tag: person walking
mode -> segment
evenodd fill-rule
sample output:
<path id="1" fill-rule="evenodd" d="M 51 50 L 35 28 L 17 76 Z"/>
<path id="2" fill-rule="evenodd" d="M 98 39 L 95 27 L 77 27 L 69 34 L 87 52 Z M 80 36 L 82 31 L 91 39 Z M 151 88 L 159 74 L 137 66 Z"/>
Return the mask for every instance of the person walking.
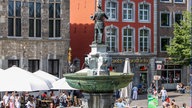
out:
<path id="1" fill-rule="evenodd" d="M 138 94 L 138 89 L 135 85 L 132 89 L 133 91 L 133 98 L 132 96 L 133 100 L 137 100 Z"/>
<path id="2" fill-rule="evenodd" d="M 167 92 L 164 88 L 163 86 L 160 92 L 162 102 L 164 102 L 168 96 L 167 93 Z"/>

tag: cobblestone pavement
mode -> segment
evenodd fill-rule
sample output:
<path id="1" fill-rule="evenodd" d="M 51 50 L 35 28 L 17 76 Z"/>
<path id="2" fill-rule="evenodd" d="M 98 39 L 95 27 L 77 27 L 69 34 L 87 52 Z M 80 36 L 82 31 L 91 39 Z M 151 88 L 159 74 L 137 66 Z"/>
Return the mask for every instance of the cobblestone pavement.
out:
<path id="1" fill-rule="evenodd" d="M 190 94 L 186 93 L 187 94 L 181 94 L 174 91 L 170 91 L 169 90 L 168 95 L 170 99 L 175 99 L 175 100 L 178 106 L 179 104 L 180 108 L 181 108 L 183 102 L 184 104 L 184 102 L 188 105 L 186 106 L 190 106 L 191 99 Z M 137 106 L 137 108 L 144 107 L 142 108 L 147 108 L 147 101 L 148 103 L 147 98 L 147 94 L 143 95 L 138 95 L 138 100 L 132 100 L 130 104 L 131 107 L 129 108 L 133 108 Z M 157 108 L 162 108 L 162 105 L 161 107 L 162 103 L 160 97 L 159 99 L 159 107 Z"/>

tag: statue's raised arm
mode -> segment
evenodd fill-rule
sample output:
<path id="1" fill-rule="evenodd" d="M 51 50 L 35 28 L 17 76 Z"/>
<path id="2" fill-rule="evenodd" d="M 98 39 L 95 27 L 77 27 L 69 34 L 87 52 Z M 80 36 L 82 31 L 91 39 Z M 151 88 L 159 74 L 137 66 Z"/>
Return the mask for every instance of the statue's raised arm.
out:
<path id="1" fill-rule="evenodd" d="M 97 10 L 94 15 L 93 17 L 92 15 L 92 19 L 95 20 L 95 24 L 94 28 L 95 32 L 94 30 L 95 34 L 94 35 L 94 39 L 93 43 L 96 43 L 101 44 L 105 42 L 103 42 L 103 38 L 104 24 L 104 18 L 108 19 L 108 18 L 104 11 L 103 12 L 100 5 L 99 5 Z"/>

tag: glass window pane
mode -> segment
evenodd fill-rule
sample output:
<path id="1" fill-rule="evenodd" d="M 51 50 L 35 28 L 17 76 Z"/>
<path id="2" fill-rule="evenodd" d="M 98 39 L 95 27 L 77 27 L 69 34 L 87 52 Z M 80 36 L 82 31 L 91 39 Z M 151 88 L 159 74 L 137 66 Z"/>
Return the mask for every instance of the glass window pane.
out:
<path id="1" fill-rule="evenodd" d="M 55 4 L 51 3 L 49 5 L 49 18 L 53 18 L 54 16 L 54 5 Z"/>
<path id="2" fill-rule="evenodd" d="M 34 17 L 34 3 L 33 2 L 29 2 L 29 17 Z"/>
<path id="3" fill-rule="evenodd" d="M 53 29 L 54 24 L 53 26 L 53 20 L 49 20 L 49 37 L 53 37 L 53 31 L 54 27 Z"/>
<path id="4" fill-rule="evenodd" d="M 161 38 L 161 51 L 166 51 L 166 46 L 169 45 L 169 44 L 170 40 L 169 42 L 170 38 Z"/>
<path id="5" fill-rule="evenodd" d="M 162 84 L 167 83 L 168 82 L 167 71 L 162 71 L 161 74 L 161 78 Z"/>
<path id="6" fill-rule="evenodd" d="M 33 72 L 40 70 L 39 69 L 39 60 L 29 60 L 28 63 L 28 71 Z"/>
<path id="7" fill-rule="evenodd" d="M 12 67 L 14 65 L 18 67 L 19 67 L 19 60 L 8 60 L 8 67 Z"/>
<path id="8" fill-rule="evenodd" d="M 8 36 L 13 36 L 14 31 L 13 26 L 14 28 L 13 18 L 8 18 Z"/>
<path id="9" fill-rule="evenodd" d="M 124 29 L 123 31 L 123 35 L 126 36 L 127 36 L 127 29 Z"/>
<path id="10" fill-rule="evenodd" d="M 169 14 L 167 13 L 162 13 L 161 16 L 161 26 L 169 26 Z"/>
<path id="11" fill-rule="evenodd" d="M 168 83 L 175 83 L 173 81 L 174 75 L 174 71 L 173 70 L 169 70 L 168 73 Z"/>
<path id="12" fill-rule="evenodd" d="M 41 21 L 42 20 L 38 19 L 36 21 L 36 37 L 41 37 Z"/>
<path id="13" fill-rule="evenodd" d="M 175 74 L 174 81 L 176 83 L 181 83 L 181 71 L 179 70 L 175 70 Z"/>
<path id="14" fill-rule="evenodd" d="M 56 13 L 55 11 L 56 15 L 56 18 L 60 18 L 60 3 L 56 3 Z"/>
<path id="15" fill-rule="evenodd" d="M 21 19 L 20 18 L 16 18 L 16 36 L 21 36 Z"/>
<path id="16" fill-rule="evenodd" d="M 9 11 L 9 16 L 14 16 L 14 2 L 13 1 L 9 1 L 9 9 L 8 13 Z"/>
<path id="17" fill-rule="evenodd" d="M 41 17 L 41 3 L 36 3 L 36 17 Z"/>
<path id="18" fill-rule="evenodd" d="M 16 1 L 16 16 L 21 16 L 21 1 Z"/>
<path id="19" fill-rule="evenodd" d="M 30 19 L 29 22 L 29 37 L 34 37 L 34 19 Z"/>
<path id="20" fill-rule="evenodd" d="M 56 30 L 55 29 L 56 32 L 55 37 L 60 37 L 60 20 L 56 20 L 56 26 L 55 24 Z"/>

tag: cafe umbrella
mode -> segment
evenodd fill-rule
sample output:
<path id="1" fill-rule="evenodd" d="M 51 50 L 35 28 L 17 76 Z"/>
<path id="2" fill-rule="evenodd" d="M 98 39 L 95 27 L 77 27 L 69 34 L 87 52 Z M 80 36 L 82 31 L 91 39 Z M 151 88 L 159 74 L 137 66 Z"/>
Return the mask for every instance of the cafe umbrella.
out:
<path id="1" fill-rule="evenodd" d="M 132 87 L 130 86 L 132 86 L 132 82 L 130 83 L 126 86 L 127 87 L 121 88 L 120 97 L 127 98 L 129 97 L 130 99 L 131 94 L 130 96 Z M 123 72 L 123 74 L 132 74 L 130 66 L 130 62 L 129 58 L 126 58 L 125 61 Z"/>
<path id="2" fill-rule="evenodd" d="M 40 78 L 36 76 L 30 72 L 15 66 L 13 66 L 9 68 L 0 72 L 0 91 L 35 91 L 44 90 L 48 90 L 50 89 L 46 82 Z"/>

